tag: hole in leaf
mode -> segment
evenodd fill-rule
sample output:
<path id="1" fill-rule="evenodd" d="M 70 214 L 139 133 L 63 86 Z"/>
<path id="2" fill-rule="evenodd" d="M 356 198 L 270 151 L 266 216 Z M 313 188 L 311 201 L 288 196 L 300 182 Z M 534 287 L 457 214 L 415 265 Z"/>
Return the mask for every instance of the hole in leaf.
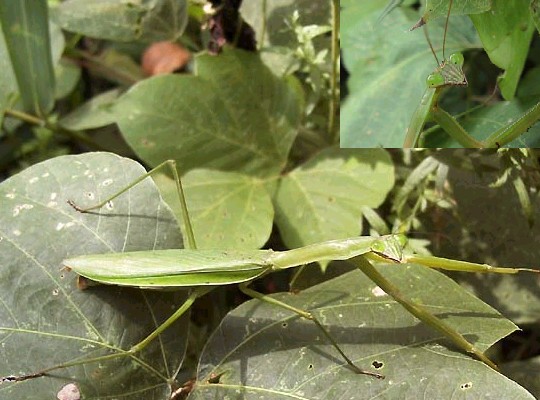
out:
<path id="1" fill-rule="evenodd" d="M 471 388 L 472 386 L 472 382 L 468 382 L 461 384 L 460 387 L 462 390 L 466 390 Z"/>
<path id="2" fill-rule="evenodd" d="M 77 386 L 73 383 L 69 383 L 64 386 L 57 394 L 57 399 L 62 400 L 80 400 L 81 398 L 80 392 Z"/>
<path id="3" fill-rule="evenodd" d="M 384 365 L 383 363 L 376 360 L 372 362 L 372 366 L 376 369 L 381 369 Z"/>

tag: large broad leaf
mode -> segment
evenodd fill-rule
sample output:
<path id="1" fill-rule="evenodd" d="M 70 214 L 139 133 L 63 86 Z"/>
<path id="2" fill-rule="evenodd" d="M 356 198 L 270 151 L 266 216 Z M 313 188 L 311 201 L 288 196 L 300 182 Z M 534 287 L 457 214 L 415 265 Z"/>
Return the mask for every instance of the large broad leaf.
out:
<path id="1" fill-rule="evenodd" d="M 172 292 L 165 293 L 101 286 L 82 291 L 76 288 L 76 275 L 62 269 L 62 259 L 84 254 L 181 247 L 182 242 L 175 219 L 150 180 L 140 184 L 102 209 L 99 213 L 81 214 L 65 203 L 69 198 L 81 206 L 93 204 L 122 187 L 143 173 L 144 169 L 135 162 L 107 153 L 91 153 L 80 156 L 63 156 L 36 165 L 0 184 L 0 343 L 0 376 L 34 372 L 61 363 L 115 353 L 115 348 L 127 349 L 147 335 L 183 301 L 183 295 Z M 56 398 L 56 394 L 66 383 L 75 382 L 85 399 L 168 399 L 169 387 L 165 379 L 174 377 L 185 350 L 187 319 L 182 319 L 140 354 L 130 359 L 122 358 L 57 370 L 50 376 L 15 384 L 5 383 L 0 386 L 0 397 L 8 399 L 31 399 Z"/>
<path id="2" fill-rule="evenodd" d="M 140 39 L 147 41 L 169 40 L 174 41 L 182 35 L 186 26 L 188 17 L 186 0 L 152 0 L 148 1 L 96 0 L 89 1 L 83 0 L 68 0 L 61 3 L 52 10 L 53 18 L 63 29 L 89 36 L 98 38 L 123 41 L 130 41 Z"/>
<path id="3" fill-rule="evenodd" d="M 118 124 L 126 140 L 140 157 L 152 165 L 156 165 L 167 159 L 175 159 L 182 173 L 194 168 L 206 168 L 237 171 L 263 176 L 279 173 L 285 165 L 300 122 L 302 106 L 302 95 L 295 79 L 279 79 L 262 63 L 258 55 L 240 50 L 226 49 L 220 56 L 202 55 L 196 58 L 196 76 L 172 75 L 155 77 L 139 83 L 119 99 L 116 109 Z"/>
<path id="4" fill-rule="evenodd" d="M 189 214 L 198 248 L 245 249 L 257 249 L 262 247 L 269 238 L 272 228 L 274 212 L 270 196 L 260 179 L 237 173 L 212 170 L 197 169 L 189 172 L 181 178 L 184 190 Z M 183 221 L 175 181 L 163 175 L 154 178 L 166 200 L 173 208 L 178 221 Z"/>
<path id="5" fill-rule="evenodd" d="M 200 361 L 197 382 L 189 399 L 222 399 L 226 398 L 259 399 L 364 399 L 383 398 L 402 399 L 495 398 L 534 399 L 526 390 L 484 364 L 455 349 L 440 333 L 418 321 L 357 270 L 313 287 L 298 295 L 282 294 L 271 296 L 295 307 L 313 311 L 348 356 L 359 366 L 385 375 L 385 381 L 353 373 L 313 323 L 302 319 L 292 312 L 254 300 L 244 304 L 227 315 L 206 346 Z M 402 289 L 409 298 L 413 298 L 464 335 L 482 351 L 517 328 L 489 306 L 475 298 L 441 273 L 418 266 L 385 265 L 378 270 Z"/>
<path id="6" fill-rule="evenodd" d="M 361 232 L 362 208 L 366 206 L 376 208 L 383 202 L 394 183 L 394 171 L 390 157 L 384 149 L 358 150 L 329 149 L 321 152 L 311 160 L 291 172 L 281 180 L 275 199 L 276 211 L 276 221 L 285 244 L 290 248 L 297 247 L 326 240 L 344 238 L 357 235 Z"/>
<path id="7" fill-rule="evenodd" d="M 350 74 L 349 84 L 349 95 L 341 110 L 341 147 L 402 147 L 406 129 L 426 87 L 425 79 L 437 66 L 423 34 L 420 30 L 408 32 L 408 28 L 419 18 L 417 14 L 396 10 L 381 21 L 377 21 L 381 11 L 375 11 L 366 18 L 363 11 L 352 5 L 343 9 L 342 39 L 344 62 Z M 472 25 L 465 17 L 454 17 L 450 20 L 446 45 L 446 54 L 479 46 Z M 439 54 L 442 44 L 444 21 L 439 19 L 430 24 L 430 35 Z"/>

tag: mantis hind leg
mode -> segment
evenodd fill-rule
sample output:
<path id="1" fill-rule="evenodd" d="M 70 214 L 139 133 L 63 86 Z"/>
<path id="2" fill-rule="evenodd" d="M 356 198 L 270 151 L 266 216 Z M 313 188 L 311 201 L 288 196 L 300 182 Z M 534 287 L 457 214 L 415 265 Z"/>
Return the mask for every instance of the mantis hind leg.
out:
<path id="1" fill-rule="evenodd" d="M 281 307 L 293 312 L 306 319 L 313 321 L 323 334 L 339 353 L 343 359 L 356 374 L 363 374 L 375 377 L 379 379 L 384 379 L 383 375 L 373 372 L 361 369 L 355 365 L 339 346 L 335 340 L 315 316 L 310 312 L 300 309 L 294 307 L 278 300 L 255 291 L 247 287 L 247 282 L 239 285 L 240 290 L 247 295 L 253 298 L 255 298 L 267 303 Z"/>

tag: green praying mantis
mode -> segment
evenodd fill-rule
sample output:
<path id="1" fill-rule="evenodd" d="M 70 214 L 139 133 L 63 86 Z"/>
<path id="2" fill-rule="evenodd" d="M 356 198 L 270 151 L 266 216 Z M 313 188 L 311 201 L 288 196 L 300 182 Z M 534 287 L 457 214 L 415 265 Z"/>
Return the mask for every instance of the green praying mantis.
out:
<path id="1" fill-rule="evenodd" d="M 432 118 L 443 130 L 464 147 L 471 148 L 497 148 L 505 145 L 521 135 L 540 119 L 540 102 L 533 106 L 520 117 L 509 124 L 490 134 L 485 140 L 479 141 L 469 134 L 454 117 L 440 107 L 438 101 L 443 89 L 452 86 L 467 86 L 467 80 L 463 70 L 464 56 L 460 53 L 455 53 L 446 58 L 444 52 L 448 22 L 453 1 L 450 0 L 443 39 L 443 62 L 439 61 L 425 30 L 427 41 L 438 65 L 436 70 L 426 78 L 427 88 L 418 106 L 413 115 L 403 143 L 404 148 L 418 147 L 425 123 Z"/>
<path id="2" fill-rule="evenodd" d="M 48 375 L 61 368 L 130 356 L 141 351 L 190 308 L 195 300 L 217 286 L 238 284 L 241 290 L 249 296 L 285 309 L 313 322 L 343 360 L 344 372 L 361 374 L 380 379 L 385 377 L 375 371 L 361 368 L 346 354 L 318 318 L 309 311 L 297 308 L 255 291 L 247 286 L 254 280 L 271 273 L 319 261 L 346 260 L 365 274 L 383 290 L 417 318 L 440 332 L 458 347 L 496 370 L 496 365 L 461 334 L 420 305 L 403 296 L 399 288 L 390 282 L 374 267 L 373 263 L 385 263 L 397 266 L 402 264 L 413 263 L 430 268 L 485 273 L 515 274 L 521 272 L 539 272 L 528 268 L 506 268 L 447 259 L 438 257 L 408 254 L 406 250 L 406 237 L 402 234 L 395 234 L 378 237 L 364 236 L 328 241 L 286 251 L 260 250 L 197 250 L 182 186 L 174 161 L 167 161 L 139 178 L 124 188 L 95 205 L 83 208 L 70 201 L 72 213 L 85 212 L 100 208 L 156 172 L 164 168 L 170 168 L 174 177 L 184 217 L 188 249 L 178 249 L 85 255 L 65 260 L 63 264 L 68 268 L 93 281 L 109 284 L 152 289 L 161 288 L 192 289 L 187 300 L 164 322 L 144 339 L 127 350 L 115 352 L 101 357 L 85 358 L 57 365 L 34 373 L 1 378 L 0 382 L 17 382 Z"/>

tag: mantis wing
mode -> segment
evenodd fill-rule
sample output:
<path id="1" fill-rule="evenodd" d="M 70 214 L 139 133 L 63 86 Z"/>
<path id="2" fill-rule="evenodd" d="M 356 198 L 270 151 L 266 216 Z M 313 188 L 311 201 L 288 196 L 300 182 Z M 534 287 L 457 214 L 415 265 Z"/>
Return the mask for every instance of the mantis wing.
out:
<path id="1" fill-rule="evenodd" d="M 270 266 L 271 250 L 235 251 L 209 250 L 169 249 L 167 250 L 114 253 L 81 256 L 65 260 L 64 265 L 85 277 L 98 282 L 123 286 L 162 287 L 182 287 L 231 284 L 249 281 L 263 274 Z"/>

